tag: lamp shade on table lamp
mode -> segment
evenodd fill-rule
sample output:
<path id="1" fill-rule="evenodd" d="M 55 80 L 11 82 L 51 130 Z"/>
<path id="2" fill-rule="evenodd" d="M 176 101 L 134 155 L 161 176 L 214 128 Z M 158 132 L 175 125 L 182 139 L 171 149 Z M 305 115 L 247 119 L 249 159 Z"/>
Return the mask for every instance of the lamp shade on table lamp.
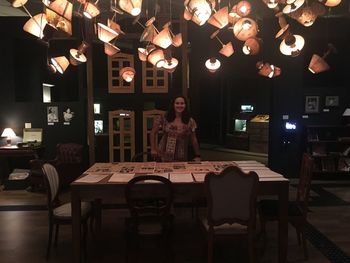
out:
<path id="1" fill-rule="evenodd" d="M 350 126 L 350 108 L 346 108 L 342 116 L 342 119 L 344 120 L 342 120 L 344 125 Z"/>
<path id="2" fill-rule="evenodd" d="M 15 137 L 16 137 L 16 135 L 14 131 L 10 128 L 5 128 L 1 135 L 1 137 L 7 137 L 6 142 L 7 140 L 7 146 L 10 146 L 11 144 L 11 139 Z"/>

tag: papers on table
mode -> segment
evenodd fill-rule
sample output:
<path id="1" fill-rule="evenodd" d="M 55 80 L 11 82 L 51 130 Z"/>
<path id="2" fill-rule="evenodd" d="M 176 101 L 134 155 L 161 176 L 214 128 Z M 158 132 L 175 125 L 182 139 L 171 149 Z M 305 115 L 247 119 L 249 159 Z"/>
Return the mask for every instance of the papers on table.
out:
<path id="1" fill-rule="evenodd" d="M 111 173 L 85 173 L 87 174 L 83 174 L 83 176 L 75 181 L 75 182 L 82 183 L 96 183 L 102 180 L 108 176 L 110 176 L 113 174 Z"/>
<path id="2" fill-rule="evenodd" d="M 228 166 L 239 166 L 244 172 L 255 171 L 258 175 L 260 179 L 271 178 L 283 178 L 283 176 L 270 170 L 270 169 L 263 164 L 253 160 L 247 160 L 245 161 L 214 161 L 192 162 L 172 162 L 167 163 L 147 162 L 130 162 L 108 163 L 97 163 L 88 169 L 84 177 L 78 179 L 76 182 L 91 183 L 98 182 L 107 176 L 111 176 L 108 181 L 111 183 L 126 183 L 135 176 L 144 174 L 151 175 L 158 175 L 169 179 L 175 183 L 198 182 L 203 182 L 206 174 L 209 172 L 219 173 Z"/>
<path id="3" fill-rule="evenodd" d="M 169 176 L 169 180 L 174 183 L 180 183 L 193 182 L 193 178 L 191 173 L 170 173 Z"/>
<path id="4" fill-rule="evenodd" d="M 130 180 L 136 175 L 132 173 L 131 174 L 123 173 L 113 173 L 113 174 L 108 181 L 108 182 L 119 183 L 126 183 Z"/>
<path id="5" fill-rule="evenodd" d="M 198 182 L 204 182 L 205 177 L 207 173 L 192 173 L 193 176 L 195 181 Z"/>

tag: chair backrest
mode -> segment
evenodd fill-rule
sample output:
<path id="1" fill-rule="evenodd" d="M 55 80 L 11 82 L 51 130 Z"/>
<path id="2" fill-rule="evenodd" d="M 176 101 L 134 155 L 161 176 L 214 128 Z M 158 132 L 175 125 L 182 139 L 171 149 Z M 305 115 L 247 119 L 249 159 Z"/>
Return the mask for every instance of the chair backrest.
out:
<path id="1" fill-rule="evenodd" d="M 303 213 L 307 213 L 308 202 L 311 186 L 313 170 L 313 159 L 311 155 L 307 153 L 304 153 L 302 159 L 300 174 L 299 182 L 297 190 L 297 201 L 302 209 Z"/>
<path id="2" fill-rule="evenodd" d="M 47 187 L 48 201 L 48 206 L 50 212 L 54 207 L 54 204 L 58 201 L 59 185 L 59 176 L 55 167 L 49 163 L 45 163 L 42 167 L 43 174 L 44 176 L 44 180 Z"/>
<path id="3" fill-rule="evenodd" d="M 82 163 L 83 161 L 83 145 L 78 144 L 74 143 L 65 143 L 63 144 L 57 144 L 56 149 L 56 157 L 60 162 L 65 163 Z"/>
<path id="4" fill-rule="evenodd" d="M 236 223 L 253 226 L 255 224 L 257 188 L 258 184 L 258 175 L 254 172 L 246 173 L 236 166 L 228 166 L 219 175 L 212 172 L 208 173 L 205 177 L 205 183 L 208 207 L 208 222 L 209 226 L 215 226 L 227 223 L 231 224 Z"/>
<path id="5" fill-rule="evenodd" d="M 157 216 L 162 217 L 167 217 L 170 213 L 170 209 L 172 205 L 173 201 L 173 190 L 172 183 L 166 178 L 161 176 L 153 175 L 143 175 L 132 178 L 128 183 L 125 190 L 125 195 L 128 206 L 132 217 Z"/>

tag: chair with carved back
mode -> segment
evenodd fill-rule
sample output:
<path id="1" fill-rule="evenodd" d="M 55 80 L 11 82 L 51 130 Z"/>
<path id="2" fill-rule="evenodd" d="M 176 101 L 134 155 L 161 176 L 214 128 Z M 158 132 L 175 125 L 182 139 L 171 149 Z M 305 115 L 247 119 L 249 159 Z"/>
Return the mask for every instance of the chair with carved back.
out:
<path id="1" fill-rule="evenodd" d="M 46 186 L 47 190 L 47 199 L 49 218 L 49 236 L 47 248 L 46 259 L 48 260 L 50 256 L 50 252 L 52 244 L 54 226 L 56 226 L 55 237 L 55 242 L 54 244 L 56 247 L 58 238 L 59 230 L 59 225 L 68 225 L 72 224 L 71 203 L 61 203 L 59 199 L 60 179 L 56 169 L 54 166 L 48 163 L 42 164 L 42 170 L 44 177 L 44 182 Z M 87 229 L 87 221 L 92 214 L 92 208 L 89 202 L 81 202 L 81 217 L 82 215 L 81 223 L 83 227 L 83 235 L 82 239 L 84 244 L 86 243 Z"/>
<path id="2" fill-rule="evenodd" d="M 258 182 L 258 175 L 254 172 L 246 173 L 236 166 L 228 166 L 219 175 L 212 172 L 208 173 L 205 177 L 205 183 L 207 202 L 208 207 L 207 212 L 207 216 L 200 218 L 201 225 L 207 237 L 208 263 L 214 262 L 214 239 L 221 238 L 237 238 L 246 237 L 248 242 L 249 262 L 255 262 L 256 216 L 256 201 Z"/>
<path id="3" fill-rule="evenodd" d="M 171 248 L 169 241 L 173 220 L 173 216 L 171 213 L 171 209 L 173 202 L 173 189 L 171 181 L 165 177 L 154 175 L 143 175 L 132 178 L 128 183 L 125 190 L 125 196 L 130 213 L 130 217 L 126 218 L 127 250 L 126 248 L 127 257 L 127 261 L 129 261 L 129 249 L 140 249 L 141 240 L 146 241 L 155 241 L 159 242 L 159 253 L 164 256 L 165 262 L 169 257 L 169 251 Z M 138 256 L 139 251 L 134 251 L 133 256 Z"/>
<path id="4" fill-rule="evenodd" d="M 310 154 L 304 153 L 302 159 L 299 181 L 297 189 L 297 196 L 295 201 L 290 201 L 288 204 L 288 222 L 295 227 L 298 239 L 298 243 L 303 246 L 304 256 L 305 260 L 309 259 L 308 258 L 308 254 L 305 233 L 305 228 L 307 223 L 308 203 L 312 179 L 313 167 L 313 159 Z M 266 237 L 266 221 L 277 221 L 279 213 L 279 206 L 277 200 L 261 200 L 258 205 L 261 228 L 262 237 Z"/>
<path id="5" fill-rule="evenodd" d="M 75 143 L 61 143 L 56 145 L 56 156 L 54 160 L 50 160 L 49 162 L 54 165 L 58 172 L 60 176 L 61 184 L 63 186 L 67 186 L 77 178 L 81 175 L 84 170 L 83 149 L 83 145 Z"/>

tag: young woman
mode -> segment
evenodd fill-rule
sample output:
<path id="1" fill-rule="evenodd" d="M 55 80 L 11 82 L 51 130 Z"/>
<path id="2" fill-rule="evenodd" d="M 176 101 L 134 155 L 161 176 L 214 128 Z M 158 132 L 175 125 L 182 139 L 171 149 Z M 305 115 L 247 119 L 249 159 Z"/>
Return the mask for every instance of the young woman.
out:
<path id="1" fill-rule="evenodd" d="M 195 156 L 194 160 L 199 161 L 200 157 L 199 145 L 196 136 L 195 131 L 197 127 L 196 123 L 192 117 L 191 119 L 187 105 L 187 101 L 185 97 L 181 96 L 177 96 L 172 101 L 166 114 L 156 119 L 153 125 L 150 135 L 151 149 L 151 153 L 154 158 L 160 158 L 163 162 L 178 161 L 188 161 L 188 145 L 190 141 L 194 150 Z M 162 129 L 163 135 L 158 146 L 156 141 L 157 135 L 160 130 Z"/>

